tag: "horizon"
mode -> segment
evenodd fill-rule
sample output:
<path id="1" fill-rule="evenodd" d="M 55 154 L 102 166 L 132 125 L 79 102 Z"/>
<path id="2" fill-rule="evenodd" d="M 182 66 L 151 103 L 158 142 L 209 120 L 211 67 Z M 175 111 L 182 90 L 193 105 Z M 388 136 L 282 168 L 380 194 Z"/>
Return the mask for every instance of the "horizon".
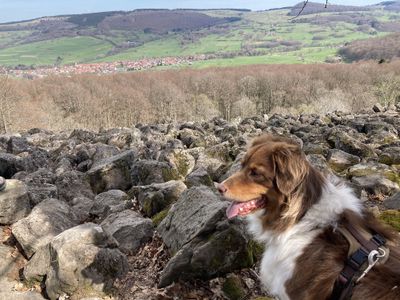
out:
<path id="1" fill-rule="evenodd" d="M 254 0 L 237 0 L 233 1 L 223 0 L 218 1 L 206 0 L 201 1 L 197 0 L 173 0 L 169 1 L 161 0 L 135 1 L 134 2 L 127 0 L 117 0 L 110 3 L 106 0 L 87 0 L 83 5 L 81 0 L 72 0 L 68 1 L 62 0 L 56 2 L 52 0 L 2 0 L 3 2 L 0 14 L 0 23 L 15 22 L 51 16 L 64 15 L 80 14 L 113 11 L 129 11 L 137 9 L 217 9 L 221 8 L 228 9 L 250 9 L 254 11 L 292 6 L 302 2 L 298 0 L 270 1 L 266 3 Z M 331 1 L 331 4 L 352 5 L 359 6 L 377 4 L 381 0 L 338 0 L 336 1 Z M 325 1 L 315 0 L 311 2 L 325 3 Z"/>

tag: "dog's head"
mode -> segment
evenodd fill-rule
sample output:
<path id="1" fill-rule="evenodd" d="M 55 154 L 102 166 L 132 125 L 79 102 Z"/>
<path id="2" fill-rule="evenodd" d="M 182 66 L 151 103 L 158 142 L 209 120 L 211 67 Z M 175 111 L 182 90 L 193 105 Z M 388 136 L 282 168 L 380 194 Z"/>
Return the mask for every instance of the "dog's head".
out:
<path id="1" fill-rule="evenodd" d="M 227 210 L 227 216 L 231 218 L 239 215 L 244 216 L 259 210 L 264 209 L 263 222 L 265 226 L 274 227 L 278 226 L 278 222 L 285 218 L 287 222 L 293 223 L 304 214 L 310 201 L 316 201 L 321 192 L 322 182 L 322 176 L 311 167 L 300 147 L 297 143 L 290 139 L 278 136 L 266 135 L 254 139 L 242 161 L 242 169 L 217 186 L 222 195 L 233 202 Z M 312 199 L 303 199 L 306 193 Z"/>

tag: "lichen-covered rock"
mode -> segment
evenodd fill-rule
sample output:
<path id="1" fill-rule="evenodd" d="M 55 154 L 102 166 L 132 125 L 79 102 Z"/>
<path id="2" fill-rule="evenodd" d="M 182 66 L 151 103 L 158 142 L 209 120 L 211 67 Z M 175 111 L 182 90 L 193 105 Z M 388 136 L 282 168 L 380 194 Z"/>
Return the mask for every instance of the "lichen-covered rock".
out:
<path id="1" fill-rule="evenodd" d="M 389 165 L 400 165 L 400 147 L 386 147 L 388 148 L 384 148 L 382 152 L 379 156 L 379 162 L 382 163 Z"/>
<path id="2" fill-rule="evenodd" d="M 180 199 L 173 206 L 166 217 L 157 228 L 164 242 L 174 255 L 168 263 L 161 275 L 159 286 L 163 287 L 179 279 L 198 278 L 210 278 L 239 268 L 251 266 L 254 262 L 254 250 L 249 238 L 245 232 L 245 227 L 241 220 L 227 221 L 225 213 L 228 203 L 224 202 L 206 186 L 192 188 L 183 193 Z"/>
<path id="3" fill-rule="evenodd" d="M 131 173 L 130 175 L 131 166 L 135 158 L 134 150 L 129 150 L 120 154 L 104 159 L 98 163 L 87 172 L 90 184 L 92 188 L 93 192 L 97 194 L 108 190 L 117 189 L 124 190 L 128 190 L 132 184 L 131 181 Z"/>
<path id="4" fill-rule="evenodd" d="M 132 166 L 131 174 L 132 182 L 133 186 L 148 185 L 155 183 L 161 183 L 166 182 L 172 180 L 180 180 L 180 175 L 178 170 L 167 163 L 154 160 L 143 160 L 135 162 Z"/>
<path id="5" fill-rule="evenodd" d="M 33 257 L 28 265 L 31 270 L 24 273 L 28 280 L 42 277 L 46 278 L 45 285 L 47 294 L 51 300 L 61 297 L 74 295 L 75 298 L 79 298 L 101 296 L 110 291 L 113 286 L 114 281 L 126 273 L 128 269 L 128 263 L 125 255 L 116 248 L 116 241 L 104 232 L 101 226 L 91 223 L 87 223 L 69 229 L 54 237 L 48 245 L 41 251 L 37 253 L 41 257 Z"/>
<path id="6" fill-rule="evenodd" d="M 375 152 L 371 147 L 356 139 L 352 137 L 348 134 L 338 130 L 334 130 L 331 134 L 328 139 L 328 143 L 329 142 L 336 148 L 343 151 L 356 156 L 368 158 L 366 157 L 372 157 L 376 156 Z"/>
<path id="7" fill-rule="evenodd" d="M 356 164 L 360 162 L 360 158 L 358 156 L 352 155 L 341 150 L 333 149 L 334 150 L 330 150 L 328 157 L 328 163 L 329 165 L 334 171 L 339 173 L 345 170 L 351 166 Z"/>
<path id="8" fill-rule="evenodd" d="M 76 217 L 69 206 L 65 203 L 56 199 L 47 199 L 36 206 L 28 216 L 12 225 L 12 233 L 23 249 L 26 256 L 30 257 L 42 246 L 48 243 L 53 237 L 67 229 L 77 225 L 78 221 Z"/>
<path id="9" fill-rule="evenodd" d="M 203 185 L 211 187 L 213 186 L 213 181 L 207 171 L 203 168 L 199 168 L 190 173 L 186 178 L 185 183 L 188 188 L 194 187 L 195 186 L 199 186 Z"/>
<path id="10" fill-rule="evenodd" d="M 132 202 L 129 195 L 124 192 L 120 190 L 110 190 L 100 194 L 96 196 L 90 210 L 90 215 L 96 219 L 100 221 L 104 220 L 107 216 L 113 213 L 120 212 L 124 210 L 132 207 Z"/>
<path id="11" fill-rule="evenodd" d="M 174 180 L 163 183 L 158 183 L 146 186 L 133 187 L 130 192 L 132 194 L 136 197 L 145 215 L 150 217 L 163 210 L 178 200 L 181 195 L 186 189 L 186 185 L 181 181 L 177 181 Z"/>
<path id="12" fill-rule="evenodd" d="M 103 227 L 104 231 L 112 236 L 118 241 L 120 250 L 125 253 L 132 253 L 134 252 L 145 243 L 151 239 L 153 235 L 153 224 L 151 220 L 146 218 L 141 217 L 139 214 L 131 210 L 126 210 L 121 212 L 110 214 L 100 225 Z"/>
<path id="13" fill-rule="evenodd" d="M 16 222 L 28 215 L 31 210 L 27 188 L 23 182 L 14 179 L 12 180 L 6 180 L 6 189 L 0 192 L 0 224 L 10 225 Z"/>
<path id="14" fill-rule="evenodd" d="M 174 149 L 169 151 L 163 155 L 163 159 L 169 163 L 172 168 L 177 170 L 181 178 L 185 178 L 187 175 L 193 171 L 195 165 L 195 161 L 194 157 L 187 152 L 188 151 L 178 149 Z"/>

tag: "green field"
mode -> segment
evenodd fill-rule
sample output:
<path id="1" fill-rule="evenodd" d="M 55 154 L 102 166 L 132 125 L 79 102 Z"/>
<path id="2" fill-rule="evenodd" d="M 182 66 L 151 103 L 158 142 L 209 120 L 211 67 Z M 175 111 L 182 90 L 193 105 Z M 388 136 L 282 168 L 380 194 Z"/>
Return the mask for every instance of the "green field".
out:
<path id="1" fill-rule="evenodd" d="M 62 63 L 67 64 L 77 62 L 86 62 L 91 61 L 95 58 L 103 55 L 112 49 L 112 44 L 90 37 L 76 37 L 72 38 L 63 38 L 17 46 L 0 50 L 0 65 L 16 65 L 20 64 L 29 65 L 50 65 L 55 63 L 58 57 L 62 57 Z"/>
<path id="2" fill-rule="evenodd" d="M 213 54 L 219 57 L 236 56 L 233 58 L 194 62 L 190 67 L 222 66 L 252 64 L 279 63 L 306 63 L 323 62 L 329 57 L 337 56 L 338 48 L 351 41 L 386 35 L 390 33 L 372 29 L 366 30 L 355 22 L 337 20 L 328 24 L 315 24 L 311 22 L 337 13 L 324 13 L 302 16 L 295 22 L 291 21 L 286 8 L 280 10 L 253 12 L 243 12 L 228 10 L 211 10 L 202 12 L 213 17 L 240 17 L 241 19 L 235 22 L 219 24 L 195 30 L 170 32 L 161 34 L 154 32 L 114 30 L 98 32 L 95 27 L 87 27 L 86 36 L 66 37 L 31 43 L 23 43 L 25 39 L 36 32 L 27 30 L 7 31 L 7 26 L 0 27 L 0 65 L 46 65 L 97 62 L 106 62 L 121 61 L 172 56 L 186 56 L 200 54 Z M 361 18 L 368 18 L 385 22 L 400 21 L 400 13 L 391 12 L 380 9 L 355 13 Z"/>

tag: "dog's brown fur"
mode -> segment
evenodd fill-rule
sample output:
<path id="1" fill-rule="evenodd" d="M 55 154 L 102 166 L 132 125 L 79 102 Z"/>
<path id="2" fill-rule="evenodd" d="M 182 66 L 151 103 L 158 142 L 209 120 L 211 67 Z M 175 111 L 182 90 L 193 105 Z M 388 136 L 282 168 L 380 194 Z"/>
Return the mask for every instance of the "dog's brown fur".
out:
<path id="1" fill-rule="evenodd" d="M 278 233 L 286 230 L 300 220 L 311 206 L 319 201 L 326 179 L 315 169 L 308 162 L 299 145 L 287 138 L 266 135 L 254 140 L 242 162 L 242 169 L 222 183 L 226 189 L 224 195 L 236 201 L 246 202 L 261 196 L 266 202 L 265 213 L 262 217 L 262 222 L 265 230 L 273 230 Z M 326 227 L 322 233 L 318 235 L 299 258 L 292 278 L 286 282 L 287 294 L 293 299 L 327 299 L 331 295 L 334 284 L 344 266 L 348 252 L 348 243 L 340 233 L 335 232 L 334 228 Z M 353 299 L 371 300 L 376 299 L 400 299 L 400 254 L 397 242 L 398 234 L 379 223 L 372 215 L 366 213 L 361 217 L 347 210 L 341 215 L 342 219 L 367 230 L 373 233 L 378 233 L 387 238 L 390 249 L 390 258 L 384 265 L 374 267 L 368 275 L 354 289 Z"/>

